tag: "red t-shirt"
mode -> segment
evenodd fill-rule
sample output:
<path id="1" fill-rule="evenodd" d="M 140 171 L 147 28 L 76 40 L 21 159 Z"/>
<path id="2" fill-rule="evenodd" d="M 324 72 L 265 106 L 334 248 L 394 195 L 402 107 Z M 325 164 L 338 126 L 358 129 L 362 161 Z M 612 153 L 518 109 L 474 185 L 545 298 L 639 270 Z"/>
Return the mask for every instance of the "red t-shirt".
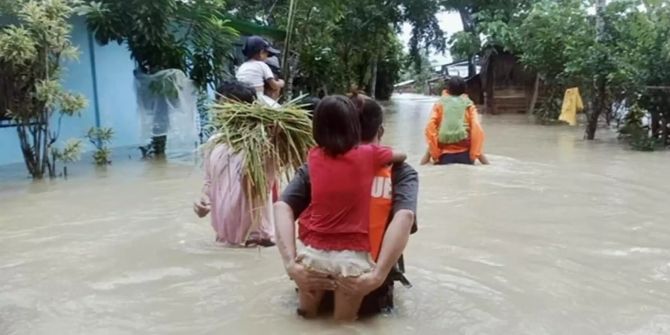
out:
<path id="1" fill-rule="evenodd" d="M 320 250 L 335 250 L 370 251 L 370 245 L 368 236 L 370 212 L 370 195 L 373 179 L 378 169 L 392 162 L 392 152 L 391 148 L 375 145 L 360 145 L 342 155 L 335 157 L 328 156 L 321 148 L 313 148 L 308 155 L 308 165 L 311 184 L 311 202 L 300 218 L 299 238 L 304 244 Z"/>

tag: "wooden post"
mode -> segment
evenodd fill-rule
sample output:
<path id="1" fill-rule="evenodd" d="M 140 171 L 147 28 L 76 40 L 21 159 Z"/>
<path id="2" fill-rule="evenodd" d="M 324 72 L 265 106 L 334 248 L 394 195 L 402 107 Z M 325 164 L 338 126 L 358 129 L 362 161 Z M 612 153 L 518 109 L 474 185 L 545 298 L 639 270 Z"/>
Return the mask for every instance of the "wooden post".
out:
<path id="1" fill-rule="evenodd" d="M 540 73 L 536 74 L 536 78 L 534 86 L 533 94 L 531 99 L 530 104 L 528 111 L 529 116 L 534 114 L 534 113 L 539 93 L 540 79 L 540 75 L 538 74 Z"/>

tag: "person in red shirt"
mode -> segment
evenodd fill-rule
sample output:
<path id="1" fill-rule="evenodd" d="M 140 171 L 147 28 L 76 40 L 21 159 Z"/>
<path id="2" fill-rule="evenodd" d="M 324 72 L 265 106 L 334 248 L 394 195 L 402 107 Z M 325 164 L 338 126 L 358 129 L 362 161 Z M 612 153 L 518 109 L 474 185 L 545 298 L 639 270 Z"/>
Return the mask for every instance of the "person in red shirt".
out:
<path id="1" fill-rule="evenodd" d="M 317 147 L 311 150 L 308 156 L 308 167 L 312 185 L 310 205 L 300 218 L 299 239 L 302 244 L 297 256 L 298 260 L 308 268 L 335 276 L 356 277 L 370 271 L 374 265 L 370 256 L 369 224 L 370 214 L 370 192 L 376 172 L 381 168 L 391 163 L 405 161 L 406 154 L 394 152 L 392 148 L 368 144 L 360 144 L 361 132 L 359 111 L 348 97 L 341 96 L 331 96 L 323 99 L 316 108 L 313 119 L 313 132 Z M 336 293 L 334 314 L 336 320 L 354 320 L 363 297 Z M 307 317 L 316 317 L 324 291 L 299 291 L 300 313 Z"/>

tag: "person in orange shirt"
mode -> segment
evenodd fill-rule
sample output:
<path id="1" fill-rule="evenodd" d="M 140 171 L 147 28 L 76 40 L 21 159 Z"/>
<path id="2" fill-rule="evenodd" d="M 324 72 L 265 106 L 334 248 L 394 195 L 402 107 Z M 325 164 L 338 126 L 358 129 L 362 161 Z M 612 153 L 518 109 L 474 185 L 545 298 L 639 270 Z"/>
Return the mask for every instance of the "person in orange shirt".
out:
<path id="1" fill-rule="evenodd" d="M 428 145 L 428 150 L 421 162 L 422 166 L 431 162 L 438 165 L 455 164 L 473 164 L 478 160 L 483 164 L 490 164 L 483 153 L 484 132 L 478 120 L 478 114 L 475 105 L 465 94 L 466 84 L 463 78 L 456 76 L 448 80 L 447 87 L 440 100 L 433 107 L 430 118 L 425 130 L 425 134 Z"/>

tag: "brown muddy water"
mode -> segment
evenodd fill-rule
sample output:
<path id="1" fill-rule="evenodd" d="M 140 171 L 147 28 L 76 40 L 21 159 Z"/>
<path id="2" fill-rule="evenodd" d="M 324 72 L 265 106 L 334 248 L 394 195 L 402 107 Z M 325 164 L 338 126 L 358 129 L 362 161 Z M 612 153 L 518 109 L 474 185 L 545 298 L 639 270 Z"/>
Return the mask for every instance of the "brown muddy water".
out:
<path id="1" fill-rule="evenodd" d="M 191 161 L 152 163 L 115 157 L 115 165 L 100 171 L 85 164 L 71 168 L 70 180 L 31 184 L 22 178 L 21 167 L 0 167 L 0 334 L 534 334 L 670 334 L 670 186 L 668 177 L 670 153 L 636 153 L 622 148 L 605 129 L 599 135 L 606 140 L 588 143 L 581 140 L 582 128 L 533 126 L 524 116 L 484 116 L 483 121 L 487 135 L 486 147 L 493 165 L 484 167 L 420 167 L 421 189 L 418 215 L 420 231 L 411 238 L 406 254 L 408 276 L 415 287 L 396 289 L 397 309 L 391 314 L 344 327 L 323 320 L 304 321 L 295 316 L 296 298 L 292 285 L 285 275 L 276 249 L 226 249 L 216 244 L 208 221 L 195 219 L 190 204 L 199 193 L 201 170 Z M 390 103 L 384 142 L 410 153 L 411 162 L 417 162 L 424 149 L 422 132 L 433 98 L 400 94 Z"/>

